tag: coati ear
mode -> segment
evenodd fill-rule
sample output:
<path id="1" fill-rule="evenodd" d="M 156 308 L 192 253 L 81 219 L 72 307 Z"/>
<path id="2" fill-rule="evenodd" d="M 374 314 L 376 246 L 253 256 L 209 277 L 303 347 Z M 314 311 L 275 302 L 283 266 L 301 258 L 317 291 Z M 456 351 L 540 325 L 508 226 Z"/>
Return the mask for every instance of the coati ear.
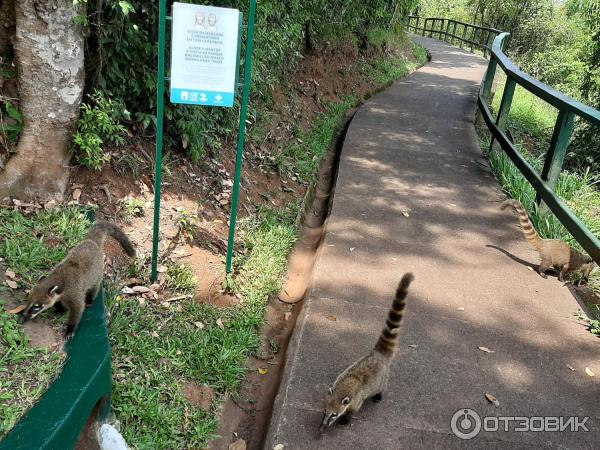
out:
<path id="1" fill-rule="evenodd" d="M 350 398 L 348 397 L 344 397 L 342 400 L 342 405 L 348 405 L 350 402 Z"/>
<path id="2" fill-rule="evenodd" d="M 58 294 L 62 293 L 62 289 L 60 286 L 56 285 L 52 287 L 51 287 L 48 292 L 48 295 L 51 296 L 60 295 Z"/>

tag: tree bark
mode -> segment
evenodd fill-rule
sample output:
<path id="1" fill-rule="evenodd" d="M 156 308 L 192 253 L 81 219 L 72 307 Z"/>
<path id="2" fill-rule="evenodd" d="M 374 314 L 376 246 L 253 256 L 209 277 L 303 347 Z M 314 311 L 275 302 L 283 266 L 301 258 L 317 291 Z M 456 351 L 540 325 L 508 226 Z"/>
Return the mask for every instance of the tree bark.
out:
<path id="1" fill-rule="evenodd" d="M 12 40 L 15 30 L 15 11 L 14 0 L 0 0 L 0 57 L 10 53 L 12 46 Z"/>
<path id="2" fill-rule="evenodd" d="M 77 124 L 84 87 L 84 37 L 81 27 L 75 24 L 74 17 L 85 14 L 85 2 L 73 7 L 73 0 L 17 0 L 16 5 L 16 30 L 14 46 L 19 82 L 20 108 L 24 118 L 24 130 L 18 144 L 16 154 L 9 160 L 3 173 L 0 173 L 0 200 L 7 197 L 14 197 L 24 200 L 40 200 L 61 199 L 67 184 L 69 173 L 68 163 L 70 159 L 69 146 Z"/>

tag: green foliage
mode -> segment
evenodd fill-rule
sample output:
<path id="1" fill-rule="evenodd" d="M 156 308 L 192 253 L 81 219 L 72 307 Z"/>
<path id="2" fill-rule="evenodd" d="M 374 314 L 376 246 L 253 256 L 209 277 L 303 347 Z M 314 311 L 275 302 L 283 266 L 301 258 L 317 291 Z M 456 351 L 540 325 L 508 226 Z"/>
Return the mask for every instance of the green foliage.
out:
<path id="1" fill-rule="evenodd" d="M 524 3 L 518 0 L 453 0 L 449 3 L 439 0 L 421 0 L 421 16 L 433 16 L 458 19 L 467 22 L 493 27 L 511 33 L 508 54 L 521 68 L 541 81 L 595 108 L 600 110 L 600 2 L 596 0 L 569 0 L 565 3 L 548 0 L 535 0 Z M 590 166 L 596 173 L 600 168 L 600 127 L 594 127 L 582 120 L 578 120 L 565 167 L 583 171 Z M 554 120 L 556 113 L 546 116 Z M 539 133 L 529 127 L 534 136 Z"/>
<path id="2" fill-rule="evenodd" d="M 172 291 L 181 294 L 191 294 L 195 291 L 197 280 L 191 268 L 183 264 L 170 264 L 167 268 L 167 284 Z"/>
<path id="3" fill-rule="evenodd" d="M 0 132 L 5 133 L 9 141 L 14 143 L 18 141 L 19 136 L 23 129 L 23 115 L 9 100 L 5 100 L 3 104 L 2 112 L 1 113 L 2 115 L 6 114 L 11 120 L 12 118 L 13 123 L 6 123 L 6 118 L 0 123 Z"/>
<path id="4" fill-rule="evenodd" d="M 264 109 L 269 107 L 273 87 L 286 78 L 285 74 L 293 70 L 303 52 L 341 42 L 357 45 L 366 43 L 368 34 L 380 41 L 385 38 L 385 30 L 395 30 L 416 0 L 375 0 L 368 2 L 356 0 L 335 1 L 315 0 L 282 2 L 278 0 L 263 0 L 258 2 L 250 116 L 256 117 L 258 104 Z M 141 0 L 88 2 L 88 16 L 91 33 L 87 43 L 88 53 L 86 60 L 89 86 L 102 90 L 111 98 L 123 101 L 136 121 L 146 128 L 155 124 L 156 63 L 157 45 L 158 3 Z M 193 160 L 203 159 L 207 154 L 215 155 L 220 148 L 223 137 L 237 133 L 237 109 L 202 108 L 171 105 L 165 96 L 165 117 L 172 124 L 166 128 L 167 147 L 185 150 Z M 95 137 L 84 149 L 91 155 L 85 159 L 95 167 L 102 165 Z M 248 2 L 244 0 L 215 0 L 212 5 L 239 8 L 247 19 Z"/>
<path id="5" fill-rule="evenodd" d="M 103 150 L 102 145 L 107 142 L 117 145 L 123 145 L 126 129 L 119 121 L 129 118 L 129 114 L 121 100 L 111 100 L 98 90 L 89 97 L 90 103 L 82 103 L 81 108 L 81 116 L 78 123 L 78 129 L 73 138 L 73 150 L 77 161 L 81 164 L 95 170 L 100 170 L 103 164 L 109 159 Z"/>
<path id="6" fill-rule="evenodd" d="M 119 213 L 122 218 L 126 221 L 128 221 L 135 217 L 139 217 L 144 215 L 145 204 L 143 200 L 138 198 L 124 198 L 120 203 L 120 208 Z"/>

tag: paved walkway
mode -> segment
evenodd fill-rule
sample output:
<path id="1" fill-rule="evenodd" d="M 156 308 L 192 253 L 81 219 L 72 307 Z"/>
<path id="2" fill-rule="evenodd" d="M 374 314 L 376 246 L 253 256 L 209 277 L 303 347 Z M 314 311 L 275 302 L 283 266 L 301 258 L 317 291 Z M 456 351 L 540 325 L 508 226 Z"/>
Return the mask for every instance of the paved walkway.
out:
<path id="1" fill-rule="evenodd" d="M 494 178 L 484 170 L 473 124 L 476 94 L 486 66 L 485 60 L 435 40 L 416 38 L 430 49 L 433 62 L 368 101 L 356 115 L 345 142 L 333 207 L 320 257 L 316 263 L 313 287 L 295 329 L 265 448 L 283 444 L 285 449 L 516 448 L 600 448 L 600 339 L 594 337 L 572 316 L 579 306 L 569 290 L 553 277 L 545 280 L 509 255 L 537 265 L 537 258 L 519 233 L 516 216 L 498 209 L 502 194 Z M 348 364 L 371 350 L 381 330 L 396 284 L 405 271 L 412 271 L 417 278 L 411 287 L 401 338 L 401 348 L 394 364 L 388 393 L 379 404 L 367 403 L 349 427 L 338 427 L 318 438 L 322 404 L 328 386 Z M 591 432 L 570 433 L 481 432 L 476 438 L 464 442 L 453 435 L 450 426 L 452 415 L 461 408 L 472 408 L 482 416 L 592 416 L 586 423 Z M 486 392 L 495 395 L 500 403 L 498 409 L 484 399 Z M 584 374 L 587 366 L 597 374 L 594 378 Z M 478 350 L 480 346 L 488 347 L 493 353 Z"/>

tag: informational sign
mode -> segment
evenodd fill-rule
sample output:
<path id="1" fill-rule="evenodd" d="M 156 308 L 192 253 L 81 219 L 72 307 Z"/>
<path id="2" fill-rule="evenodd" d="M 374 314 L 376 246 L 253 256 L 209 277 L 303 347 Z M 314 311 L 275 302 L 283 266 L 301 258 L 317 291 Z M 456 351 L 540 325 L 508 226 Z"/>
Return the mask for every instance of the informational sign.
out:
<path id="1" fill-rule="evenodd" d="M 240 14 L 236 9 L 223 8 L 174 2 L 173 6 L 172 19 L 172 47 L 170 99 L 172 103 L 212 106 L 232 107 L 234 103 L 238 49 L 238 41 Z"/>

